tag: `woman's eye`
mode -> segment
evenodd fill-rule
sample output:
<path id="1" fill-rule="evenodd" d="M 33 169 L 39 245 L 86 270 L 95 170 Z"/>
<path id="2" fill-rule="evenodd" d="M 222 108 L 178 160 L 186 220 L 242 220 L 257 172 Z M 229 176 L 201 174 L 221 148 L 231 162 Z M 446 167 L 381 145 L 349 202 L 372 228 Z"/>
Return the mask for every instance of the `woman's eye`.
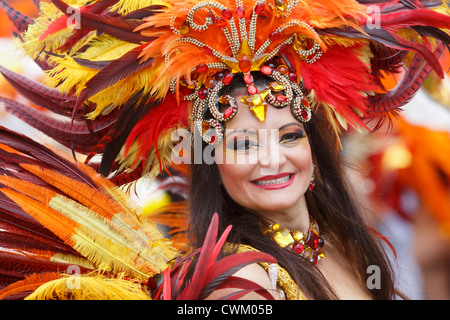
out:
<path id="1" fill-rule="evenodd" d="M 235 140 L 229 144 L 229 149 L 231 146 L 231 149 L 236 150 L 247 150 L 256 147 L 257 145 L 256 143 L 250 140 Z"/>
<path id="2" fill-rule="evenodd" d="M 304 132 L 294 132 L 290 133 L 287 133 L 283 135 L 280 139 L 280 143 L 296 142 L 297 141 L 301 139 L 306 136 L 305 135 Z"/>

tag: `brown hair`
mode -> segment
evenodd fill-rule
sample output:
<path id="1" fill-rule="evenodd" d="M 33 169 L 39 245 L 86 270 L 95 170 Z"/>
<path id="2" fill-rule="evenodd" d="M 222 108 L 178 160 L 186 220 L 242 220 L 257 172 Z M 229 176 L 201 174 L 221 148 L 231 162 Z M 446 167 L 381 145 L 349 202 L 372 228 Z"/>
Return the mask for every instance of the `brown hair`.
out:
<path id="1" fill-rule="evenodd" d="M 309 140 L 316 169 L 316 185 L 314 191 L 308 190 L 305 194 L 309 212 L 317 221 L 323 234 L 329 235 L 337 245 L 343 255 L 347 258 L 364 287 L 367 269 L 371 264 L 380 267 L 380 289 L 374 289 L 370 291 L 374 299 L 393 299 L 396 293 L 390 264 L 378 238 L 370 231 L 361 214 L 343 173 L 343 164 L 337 152 L 336 141 L 333 137 L 322 114 L 318 113 L 314 115 L 312 120 L 304 125 Z M 220 221 L 219 232 L 223 232 L 229 224 L 233 226 L 227 240 L 232 243 L 249 245 L 276 258 L 279 264 L 288 271 L 299 287 L 311 299 L 333 299 L 337 298 L 330 285 L 314 264 L 283 249 L 261 231 L 261 219 L 259 215 L 236 203 L 228 194 L 220 183 L 220 177 L 216 164 L 191 164 L 190 173 L 190 184 L 189 207 L 190 214 L 189 237 L 192 247 L 201 246 L 213 214 L 217 211 Z M 233 88 L 245 85 L 239 77 L 226 91 L 232 92 Z M 261 79 L 255 77 L 255 81 L 267 81 L 267 79 Z"/>

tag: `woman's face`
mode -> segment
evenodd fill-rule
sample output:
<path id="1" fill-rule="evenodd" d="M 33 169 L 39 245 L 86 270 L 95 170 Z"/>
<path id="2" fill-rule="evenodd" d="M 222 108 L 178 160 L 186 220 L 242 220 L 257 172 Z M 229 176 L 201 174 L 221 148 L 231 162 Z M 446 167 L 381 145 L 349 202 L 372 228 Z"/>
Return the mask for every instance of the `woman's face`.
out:
<path id="1" fill-rule="evenodd" d="M 253 115 L 248 106 L 240 102 L 240 98 L 248 94 L 245 87 L 241 90 L 237 90 L 234 95 L 238 105 L 238 113 L 226 123 L 226 130 L 223 140 L 216 148 L 216 157 L 218 169 L 224 186 L 231 198 L 242 206 L 260 213 L 266 216 L 274 212 L 281 212 L 306 205 L 304 195 L 308 188 L 312 174 L 312 159 L 310 146 L 303 125 L 294 118 L 289 107 L 278 109 L 268 104 L 265 122 L 261 122 Z"/>

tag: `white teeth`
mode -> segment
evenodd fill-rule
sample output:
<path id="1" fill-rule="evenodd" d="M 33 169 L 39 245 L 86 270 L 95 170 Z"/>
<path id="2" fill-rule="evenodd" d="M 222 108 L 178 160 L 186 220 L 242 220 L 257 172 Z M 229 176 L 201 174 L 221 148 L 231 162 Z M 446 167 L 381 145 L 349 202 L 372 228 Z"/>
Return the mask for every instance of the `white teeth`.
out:
<path id="1" fill-rule="evenodd" d="M 264 180 L 254 181 L 255 184 L 260 185 L 264 185 L 279 184 L 287 182 L 291 177 L 293 175 L 288 175 L 286 176 L 281 178 L 269 180 Z"/>

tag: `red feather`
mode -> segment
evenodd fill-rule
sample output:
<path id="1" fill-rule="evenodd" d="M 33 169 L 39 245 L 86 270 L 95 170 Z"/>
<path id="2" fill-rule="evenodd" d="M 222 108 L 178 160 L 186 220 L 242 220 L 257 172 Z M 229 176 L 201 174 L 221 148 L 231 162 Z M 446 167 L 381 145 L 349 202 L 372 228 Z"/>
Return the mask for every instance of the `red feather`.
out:
<path id="1" fill-rule="evenodd" d="M 92 149 L 105 134 L 109 128 L 116 122 L 115 114 L 111 114 L 96 121 L 92 122 L 92 128 L 89 128 L 85 121 L 78 121 L 71 123 L 70 120 L 62 120 L 55 117 L 50 113 L 41 111 L 9 99 L 0 97 L 0 101 L 4 102 L 6 106 L 5 110 L 10 113 L 69 148 L 73 147 L 74 151 L 85 154 L 89 153 Z"/>
<path id="2" fill-rule="evenodd" d="M 96 187 L 91 178 L 79 169 L 76 165 L 57 154 L 46 147 L 21 134 L 19 134 L 3 127 L 0 127 L 0 143 L 8 146 L 31 157 L 40 163 L 42 163 L 71 178 L 78 181 L 81 181 L 94 188 Z"/>
<path id="3" fill-rule="evenodd" d="M 162 285 L 163 299 L 186 300 L 192 300 L 203 299 L 209 296 L 212 292 L 220 287 L 233 286 L 237 288 L 245 288 L 244 293 L 237 293 L 237 295 L 244 294 L 254 290 L 259 291 L 264 289 L 254 282 L 245 279 L 239 280 L 231 275 L 248 264 L 262 262 L 277 262 L 274 258 L 267 254 L 260 252 L 244 252 L 231 255 L 217 261 L 218 256 L 232 227 L 228 226 L 219 239 L 220 240 L 216 240 L 218 233 L 219 222 L 217 213 L 215 213 L 212 219 L 209 227 L 202 247 L 189 255 L 174 266 L 171 273 L 174 278 L 171 277 L 167 268 L 163 273 L 164 280 Z M 183 264 L 190 263 L 191 259 L 199 253 L 198 261 L 195 266 L 192 276 L 188 281 L 184 278 L 186 274 L 187 267 Z M 182 286 L 180 284 L 183 280 L 189 282 L 180 293 L 179 290 Z M 270 295 L 262 294 L 271 299 Z M 181 266 L 181 270 L 177 269 Z"/>
<path id="4" fill-rule="evenodd" d="M 12 7 L 8 5 L 9 4 L 5 1 L 0 1 L 0 7 L 4 10 L 8 17 L 13 23 L 15 27 L 19 33 L 23 33 L 31 23 L 33 23 L 34 19 L 30 17 L 23 14 Z"/>
<path id="5" fill-rule="evenodd" d="M 149 110 L 147 114 L 134 126 L 127 139 L 125 146 L 125 157 L 128 153 L 129 149 L 135 140 L 137 139 L 140 147 L 138 158 L 142 157 L 146 158 L 151 149 L 155 147 L 158 140 L 159 134 L 178 125 L 187 126 L 187 121 L 186 116 L 189 103 L 187 101 L 183 101 L 178 104 L 176 98 L 173 94 L 168 93 L 163 101 L 153 108 Z"/>
<path id="6" fill-rule="evenodd" d="M 21 94 L 35 104 L 41 106 L 61 115 L 71 115 L 76 98 L 72 97 L 62 93 L 58 90 L 44 85 L 36 81 L 27 78 L 19 74 L 0 66 L 0 71 L 9 83 Z"/>

